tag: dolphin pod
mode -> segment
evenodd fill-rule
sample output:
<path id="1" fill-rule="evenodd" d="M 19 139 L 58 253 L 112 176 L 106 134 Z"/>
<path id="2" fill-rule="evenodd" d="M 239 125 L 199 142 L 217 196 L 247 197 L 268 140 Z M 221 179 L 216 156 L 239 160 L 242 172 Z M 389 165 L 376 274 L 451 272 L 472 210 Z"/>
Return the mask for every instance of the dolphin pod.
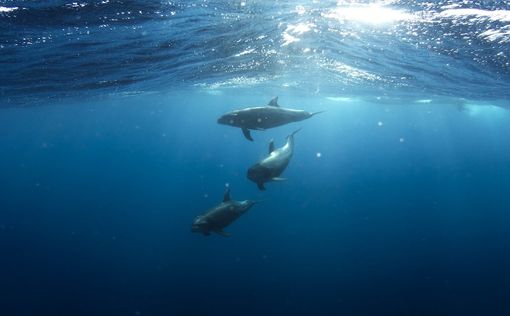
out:
<path id="1" fill-rule="evenodd" d="M 249 130 L 264 130 L 293 122 L 304 120 L 322 112 L 316 112 L 312 113 L 305 111 L 280 107 L 277 102 L 278 96 L 271 100 L 267 106 L 247 108 L 230 112 L 221 116 L 217 121 L 220 124 L 228 125 L 241 128 L 244 135 L 248 140 L 253 141 Z M 230 198 L 230 189 L 227 185 L 225 189 L 223 201 L 195 218 L 192 224 L 191 231 L 208 236 L 213 232 L 221 236 L 227 237 L 231 235 L 223 230 L 235 221 L 242 215 L 248 211 L 256 202 L 251 200 L 237 201 Z M 268 155 L 264 158 L 250 167 L 247 172 L 247 178 L 256 183 L 259 190 L 265 191 L 265 183 L 272 181 L 281 181 L 286 179 L 280 177 L 288 165 L 294 153 L 294 136 L 301 128 L 288 135 L 285 144 L 279 148 L 275 148 L 273 139 L 270 141 Z"/>

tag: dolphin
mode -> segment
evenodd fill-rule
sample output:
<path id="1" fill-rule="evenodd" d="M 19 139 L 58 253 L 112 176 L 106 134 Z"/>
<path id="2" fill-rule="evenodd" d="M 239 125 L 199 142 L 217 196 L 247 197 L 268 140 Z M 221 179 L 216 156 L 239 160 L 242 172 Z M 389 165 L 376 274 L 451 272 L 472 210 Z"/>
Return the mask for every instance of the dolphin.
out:
<path id="1" fill-rule="evenodd" d="M 282 125 L 307 119 L 315 115 L 323 112 L 323 111 L 311 113 L 303 110 L 299 110 L 280 107 L 278 104 L 278 97 L 274 97 L 266 106 L 247 108 L 226 113 L 220 117 L 217 121 L 219 124 L 228 125 L 241 128 L 244 135 L 248 140 L 253 141 L 250 130 L 264 130 Z"/>
<path id="2" fill-rule="evenodd" d="M 208 210 L 203 214 L 196 217 L 192 224 L 191 231 L 201 233 L 207 237 L 212 231 L 222 236 L 227 237 L 231 235 L 223 230 L 223 229 L 232 223 L 252 207 L 256 202 L 251 200 L 237 201 L 231 199 L 230 194 L 230 189 L 226 187 L 224 194 L 223 202 L 216 206 Z"/>
<path id="3" fill-rule="evenodd" d="M 269 155 L 249 168 L 247 175 L 248 179 L 256 183 L 258 187 L 261 191 L 265 190 L 264 183 L 271 181 L 280 181 L 285 179 L 279 177 L 288 165 L 293 155 L 294 145 L 294 135 L 301 129 L 298 129 L 288 136 L 286 144 L 283 147 L 275 149 L 273 140 L 270 141 L 269 146 Z"/>

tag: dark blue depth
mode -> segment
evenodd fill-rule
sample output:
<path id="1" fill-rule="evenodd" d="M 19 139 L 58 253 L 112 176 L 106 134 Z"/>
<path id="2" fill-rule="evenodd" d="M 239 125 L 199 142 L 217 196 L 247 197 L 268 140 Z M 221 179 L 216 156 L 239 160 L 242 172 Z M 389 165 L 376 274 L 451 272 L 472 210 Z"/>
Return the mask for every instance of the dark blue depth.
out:
<path id="1" fill-rule="evenodd" d="M 510 181 L 509 151 L 506 147 L 510 116 L 474 117 L 446 105 L 409 107 L 353 103 L 340 106 L 325 100 L 307 109 L 328 109 L 322 117 L 264 132 L 254 132 L 255 143 L 246 141 L 239 130 L 216 124 L 214 118 L 238 102 L 257 104 L 265 99 L 230 95 L 210 96 L 185 94 L 177 97 L 149 97 L 96 104 L 3 110 L 0 117 L 1 149 L 0 239 L 2 280 L 1 303 L 5 315 L 283 315 L 433 315 L 504 315 L 509 312 L 506 302 L 509 235 L 507 231 Z M 194 216 L 221 201 L 224 183 L 230 183 L 233 198 L 266 200 L 229 227 L 230 237 L 193 235 L 189 229 Z M 244 176 L 248 165 L 267 152 L 267 140 L 273 136 L 278 146 L 297 125 L 304 129 L 296 135 L 296 153 L 286 173 L 287 182 L 269 184 L 263 194 Z M 282 96 L 280 103 L 305 107 L 313 101 Z"/>

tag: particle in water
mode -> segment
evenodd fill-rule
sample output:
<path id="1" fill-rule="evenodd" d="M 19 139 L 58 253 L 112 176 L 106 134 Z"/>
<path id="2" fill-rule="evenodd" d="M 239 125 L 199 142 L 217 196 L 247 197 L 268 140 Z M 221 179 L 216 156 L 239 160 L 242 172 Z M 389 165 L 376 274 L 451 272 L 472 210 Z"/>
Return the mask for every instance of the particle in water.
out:
<path id="1" fill-rule="evenodd" d="M 401 137 L 399 140 L 401 144 L 402 143 L 406 140 L 405 139 Z"/>
<path id="2" fill-rule="evenodd" d="M 376 124 L 379 126 L 383 126 L 383 122 L 381 121 L 380 121 Z"/>
<path id="3" fill-rule="evenodd" d="M 322 155 L 321 152 L 317 152 L 316 155 L 317 158 L 321 158 Z"/>

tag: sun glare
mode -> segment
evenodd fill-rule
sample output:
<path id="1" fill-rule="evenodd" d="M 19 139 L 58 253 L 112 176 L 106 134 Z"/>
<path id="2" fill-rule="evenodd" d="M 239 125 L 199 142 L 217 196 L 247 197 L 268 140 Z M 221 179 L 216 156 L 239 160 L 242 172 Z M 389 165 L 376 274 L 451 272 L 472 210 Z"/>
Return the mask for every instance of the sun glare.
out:
<path id="1" fill-rule="evenodd" d="M 352 21 L 376 25 L 412 20 L 413 16 L 410 14 L 403 11 L 393 9 L 377 4 L 363 5 L 358 4 L 347 6 L 343 5 L 323 15 L 327 18 L 335 19 L 341 21 Z"/>

